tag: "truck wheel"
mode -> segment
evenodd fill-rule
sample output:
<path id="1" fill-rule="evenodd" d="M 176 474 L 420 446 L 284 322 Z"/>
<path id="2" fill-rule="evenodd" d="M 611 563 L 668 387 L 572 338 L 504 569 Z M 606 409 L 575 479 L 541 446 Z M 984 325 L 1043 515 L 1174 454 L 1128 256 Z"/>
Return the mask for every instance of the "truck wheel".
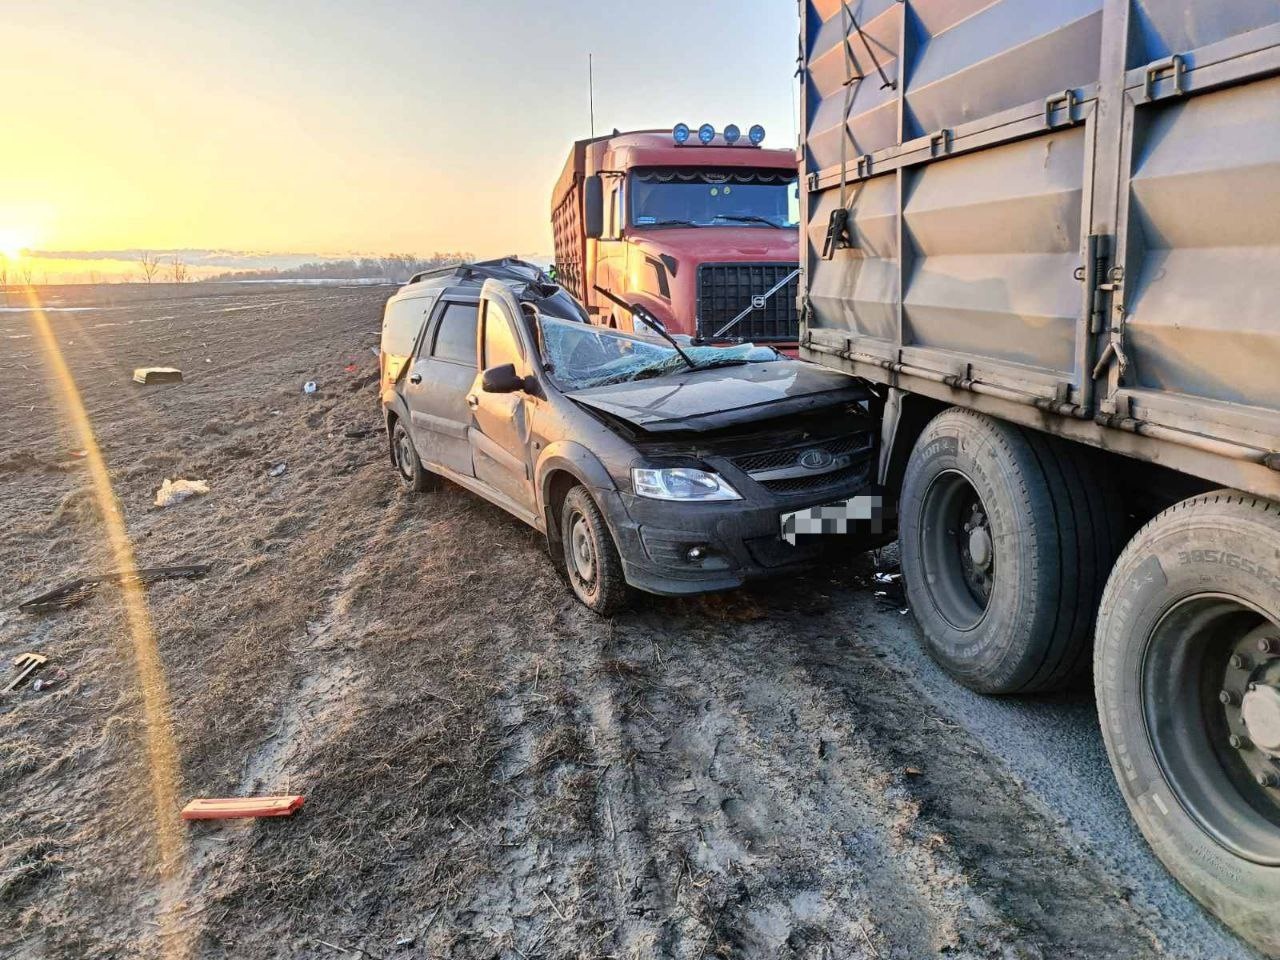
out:
<path id="1" fill-rule="evenodd" d="M 931 656 L 958 681 L 981 693 L 1022 693 L 1060 688 L 1085 675 L 1096 605 L 1118 548 L 1123 520 L 1113 487 L 1099 480 L 1090 451 L 964 410 L 951 409 L 933 418 L 916 443 L 907 466 L 900 501 L 900 534 L 902 565 L 908 596 Z"/>
<path id="2" fill-rule="evenodd" d="M 414 492 L 423 492 L 434 488 L 437 484 L 437 478 L 425 469 L 418 456 L 412 440 L 402 421 L 397 419 L 393 428 L 391 441 L 393 461 L 402 484 L 408 489 Z"/>
<path id="3" fill-rule="evenodd" d="M 610 615 L 619 609 L 627 598 L 628 590 L 617 549 L 599 508 L 585 487 L 577 485 L 568 492 L 561 513 L 561 534 L 566 572 L 572 589 L 579 600 L 598 615 Z"/>
<path id="4" fill-rule="evenodd" d="M 1150 521 L 1121 554 L 1106 588 L 1098 623 L 1095 687 L 1104 739 L 1120 789 L 1149 843 L 1172 874 L 1225 923 L 1267 953 L 1280 956 L 1280 696 L 1280 506 L 1233 491 L 1220 491 L 1181 502 Z"/>

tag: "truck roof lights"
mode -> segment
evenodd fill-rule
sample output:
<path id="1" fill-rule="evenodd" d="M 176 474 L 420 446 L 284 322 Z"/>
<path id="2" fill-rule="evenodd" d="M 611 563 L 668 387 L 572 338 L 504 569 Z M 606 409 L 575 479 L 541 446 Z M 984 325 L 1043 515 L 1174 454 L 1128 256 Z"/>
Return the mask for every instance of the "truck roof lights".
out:
<path id="1" fill-rule="evenodd" d="M 730 145 L 735 144 L 740 139 L 741 133 L 740 128 L 735 124 L 729 124 L 724 130 L 723 135 L 725 142 Z"/>
<path id="2" fill-rule="evenodd" d="M 765 130 L 763 126 L 756 124 L 749 129 L 748 136 L 751 143 L 758 146 L 765 138 Z"/>
<path id="3" fill-rule="evenodd" d="M 714 127 L 710 123 L 705 123 L 698 128 L 698 139 L 702 144 L 707 145 L 711 143 L 715 138 L 716 132 Z"/>
<path id="4" fill-rule="evenodd" d="M 686 143 L 690 136 L 690 127 L 686 124 L 682 122 L 676 124 L 672 131 L 672 137 L 675 144 L 682 145 Z"/>

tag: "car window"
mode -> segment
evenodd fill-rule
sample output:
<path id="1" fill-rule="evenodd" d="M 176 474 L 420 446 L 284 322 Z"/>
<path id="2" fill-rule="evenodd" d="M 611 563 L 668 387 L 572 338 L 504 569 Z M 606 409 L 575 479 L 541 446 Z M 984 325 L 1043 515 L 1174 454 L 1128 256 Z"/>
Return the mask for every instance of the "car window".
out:
<path id="1" fill-rule="evenodd" d="M 476 367 L 477 305 L 450 303 L 446 307 L 438 325 L 432 352 L 434 358 Z"/>
<path id="2" fill-rule="evenodd" d="M 382 345 L 383 353 L 403 357 L 411 353 L 423 320 L 431 302 L 428 298 L 415 297 L 390 303 L 386 309 Z"/>
<path id="3" fill-rule="evenodd" d="M 483 366 L 485 369 L 509 363 L 519 365 L 522 354 L 511 324 L 504 310 L 496 303 L 489 301 L 485 304 L 484 340 Z"/>

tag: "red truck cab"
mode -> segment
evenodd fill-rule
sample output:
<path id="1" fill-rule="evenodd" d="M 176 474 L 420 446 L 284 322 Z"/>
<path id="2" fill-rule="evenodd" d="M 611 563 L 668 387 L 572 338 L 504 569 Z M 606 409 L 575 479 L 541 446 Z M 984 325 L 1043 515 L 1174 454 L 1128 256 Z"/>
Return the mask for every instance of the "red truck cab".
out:
<path id="1" fill-rule="evenodd" d="M 672 334 L 684 334 L 710 343 L 752 341 L 794 351 L 798 338 L 798 175 L 794 151 L 759 147 L 764 131 L 757 127 L 745 138 L 733 126 L 718 134 L 707 125 L 694 134 L 681 124 L 673 131 L 620 132 L 575 142 L 551 198 L 557 280 L 584 304 L 593 322 L 629 332 L 655 318 Z"/>

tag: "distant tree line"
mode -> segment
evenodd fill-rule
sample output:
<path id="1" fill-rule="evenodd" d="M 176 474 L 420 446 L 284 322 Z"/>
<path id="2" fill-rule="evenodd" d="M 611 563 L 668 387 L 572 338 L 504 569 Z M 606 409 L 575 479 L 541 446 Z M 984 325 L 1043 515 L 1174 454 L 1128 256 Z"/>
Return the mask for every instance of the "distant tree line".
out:
<path id="1" fill-rule="evenodd" d="M 361 257 L 348 259 L 316 261 L 285 269 L 277 268 L 226 272 L 207 279 L 222 281 L 247 280 L 345 279 L 384 279 L 394 282 L 403 282 L 417 272 L 475 259 L 472 254 L 463 252 L 437 252 L 425 258 L 412 254 L 390 254 L 379 257 Z"/>

